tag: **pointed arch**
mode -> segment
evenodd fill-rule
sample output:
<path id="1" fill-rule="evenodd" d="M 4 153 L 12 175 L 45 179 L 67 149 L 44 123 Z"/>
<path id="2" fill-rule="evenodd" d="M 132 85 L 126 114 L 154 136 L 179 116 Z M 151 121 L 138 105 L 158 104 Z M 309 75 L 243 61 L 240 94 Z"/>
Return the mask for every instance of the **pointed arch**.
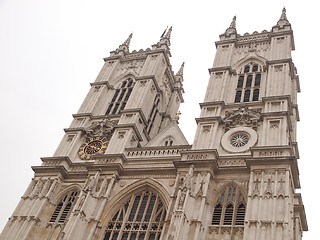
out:
<path id="1" fill-rule="evenodd" d="M 247 193 L 241 184 L 237 183 L 236 181 L 232 181 L 225 184 L 220 187 L 217 192 L 216 197 L 213 213 L 212 220 L 212 225 L 224 225 L 233 226 L 244 225 L 244 220 L 246 205 Z"/>
<path id="2" fill-rule="evenodd" d="M 61 191 L 54 200 L 56 206 L 54 211 L 51 216 L 49 222 L 54 223 L 63 223 L 66 221 L 70 214 L 78 198 L 81 189 L 78 185 L 74 184 Z"/>
<path id="3" fill-rule="evenodd" d="M 120 83 L 119 81 L 117 84 L 118 85 L 116 89 L 115 90 L 114 94 L 105 114 L 110 115 L 119 114 L 121 110 L 123 110 L 125 107 L 133 90 L 134 84 L 135 86 L 135 81 L 133 77 L 131 77 L 131 74 L 126 74 L 126 78 L 119 78 L 119 80 L 122 79 Z"/>
<path id="4" fill-rule="evenodd" d="M 252 62 L 254 62 L 261 65 L 262 66 L 266 66 L 267 64 L 267 59 L 265 58 L 264 57 L 251 55 L 252 56 L 247 56 L 241 59 L 234 64 L 233 63 L 232 69 L 235 69 L 239 75 L 239 72 L 236 70 L 238 70 L 242 67 Z"/>
<path id="5" fill-rule="evenodd" d="M 128 186 L 120 192 L 107 204 L 105 213 L 103 213 L 102 221 L 103 230 L 101 234 L 104 240 L 115 239 L 120 236 L 124 239 L 132 238 L 133 239 L 144 239 L 145 237 L 148 239 L 159 239 L 163 228 L 164 222 L 167 216 L 167 208 L 169 200 L 169 196 L 166 190 L 156 181 L 154 179 L 148 178 L 136 182 Z"/>

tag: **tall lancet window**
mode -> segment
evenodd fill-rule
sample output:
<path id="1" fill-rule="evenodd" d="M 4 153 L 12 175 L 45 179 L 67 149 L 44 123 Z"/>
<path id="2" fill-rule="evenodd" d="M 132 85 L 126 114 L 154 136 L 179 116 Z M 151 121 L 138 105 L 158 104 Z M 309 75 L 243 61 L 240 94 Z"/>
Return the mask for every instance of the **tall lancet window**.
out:
<path id="1" fill-rule="evenodd" d="M 55 211 L 54 211 L 50 220 L 50 222 L 55 223 L 64 223 L 68 217 L 75 203 L 78 196 L 78 191 L 70 191 L 62 197 L 56 206 Z"/>
<path id="2" fill-rule="evenodd" d="M 159 112 L 158 107 L 160 101 L 160 97 L 159 95 L 160 94 L 156 95 L 153 103 L 153 106 L 150 113 L 148 117 L 147 124 L 147 129 L 146 129 L 149 135 L 151 131 L 151 130 L 157 114 Z"/>
<path id="3" fill-rule="evenodd" d="M 262 66 L 259 65 L 254 63 L 250 63 L 242 68 L 239 75 L 238 74 L 238 78 L 235 96 L 235 103 L 242 102 L 257 101 L 259 100 L 260 88 L 261 79 L 262 73 Z"/>
<path id="4" fill-rule="evenodd" d="M 112 218 L 109 222 L 106 227 L 105 235 L 103 240 L 109 240 L 124 239 L 129 240 L 152 239 L 160 239 L 163 226 L 166 215 L 166 210 L 164 205 L 159 195 L 153 193 L 149 191 L 144 191 L 140 193 L 132 195 L 128 202 L 121 206 L 119 210 L 114 214 Z"/>
<path id="5" fill-rule="evenodd" d="M 245 213 L 246 206 L 245 197 L 238 187 L 234 186 L 227 186 L 224 190 L 220 195 L 217 201 L 213 212 L 212 225 L 227 226 L 239 226 L 244 225 Z"/>
<path id="6" fill-rule="evenodd" d="M 112 115 L 117 114 L 122 110 L 124 109 L 129 98 L 133 89 L 134 83 L 133 79 L 129 78 L 125 80 L 124 80 L 118 90 L 117 88 L 112 99 L 107 109 L 106 114 L 107 115 Z"/>

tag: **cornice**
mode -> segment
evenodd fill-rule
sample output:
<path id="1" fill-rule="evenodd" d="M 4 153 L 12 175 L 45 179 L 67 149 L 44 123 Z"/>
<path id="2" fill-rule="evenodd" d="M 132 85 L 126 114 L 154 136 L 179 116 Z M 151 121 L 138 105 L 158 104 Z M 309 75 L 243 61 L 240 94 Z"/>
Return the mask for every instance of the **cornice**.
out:
<path id="1" fill-rule="evenodd" d="M 145 127 L 147 125 L 147 121 L 144 114 L 143 113 L 142 109 L 140 108 L 136 108 L 132 109 L 126 109 L 119 111 L 122 113 L 137 113 L 135 112 L 139 113 L 139 115 L 141 118 Z"/>
<path id="2" fill-rule="evenodd" d="M 134 124 L 119 124 L 115 126 L 114 125 L 114 129 L 125 128 L 131 128 L 133 129 L 135 133 L 138 138 L 139 141 L 143 141 L 143 139 L 136 125 Z"/>
<path id="3" fill-rule="evenodd" d="M 208 122 L 207 123 L 215 121 L 218 121 L 220 123 L 222 122 L 222 118 L 219 116 L 212 116 L 214 117 L 209 117 L 195 118 L 197 124 L 200 123 L 204 123 Z"/>

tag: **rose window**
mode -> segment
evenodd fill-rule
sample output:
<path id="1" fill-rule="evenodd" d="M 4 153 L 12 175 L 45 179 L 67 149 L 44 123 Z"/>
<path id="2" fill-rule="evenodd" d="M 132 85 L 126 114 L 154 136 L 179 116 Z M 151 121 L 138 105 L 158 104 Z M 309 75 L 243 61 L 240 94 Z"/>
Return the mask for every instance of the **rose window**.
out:
<path id="1" fill-rule="evenodd" d="M 249 136 L 245 133 L 242 132 L 240 133 L 233 134 L 230 140 L 230 144 L 234 147 L 240 148 L 241 147 L 245 146 L 249 141 Z"/>

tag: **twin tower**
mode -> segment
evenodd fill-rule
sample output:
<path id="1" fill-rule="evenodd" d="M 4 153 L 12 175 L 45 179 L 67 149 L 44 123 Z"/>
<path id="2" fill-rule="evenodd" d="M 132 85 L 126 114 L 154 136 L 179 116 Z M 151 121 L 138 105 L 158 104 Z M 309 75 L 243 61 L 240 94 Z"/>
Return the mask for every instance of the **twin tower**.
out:
<path id="1" fill-rule="evenodd" d="M 284 8 L 280 19 L 271 30 L 241 35 L 237 34 L 235 18 L 216 43 L 216 54 L 213 66 L 209 70 L 210 78 L 200 116 L 196 118 L 197 128 L 193 144 L 189 144 L 178 126 L 179 106 L 183 101 L 183 64 L 177 73 L 173 72 L 170 62 L 170 41 L 171 29 L 150 49 L 129 52 L 129 46 L 132 35 L 105 59 L 105 63 L 95 82 L 91 83 L 89 92 L 69 128 L 64 129 L 65 134 L 53 157 L 42 158 L 42 165 L 33 167 L 35 175 L 1 234 L 0 240 L 151 240 L 155 239 L 174 240 L 301 240 L 303 231 L 308 229 L 301 195 L 295 192 L 300 186 L 297 162 L 299 155 L 296 142 L 296 124 L 299 120 L 297 94 L 300 90 L 297 72 L 290 55 L 295 46 L 291 27 Z"/>

